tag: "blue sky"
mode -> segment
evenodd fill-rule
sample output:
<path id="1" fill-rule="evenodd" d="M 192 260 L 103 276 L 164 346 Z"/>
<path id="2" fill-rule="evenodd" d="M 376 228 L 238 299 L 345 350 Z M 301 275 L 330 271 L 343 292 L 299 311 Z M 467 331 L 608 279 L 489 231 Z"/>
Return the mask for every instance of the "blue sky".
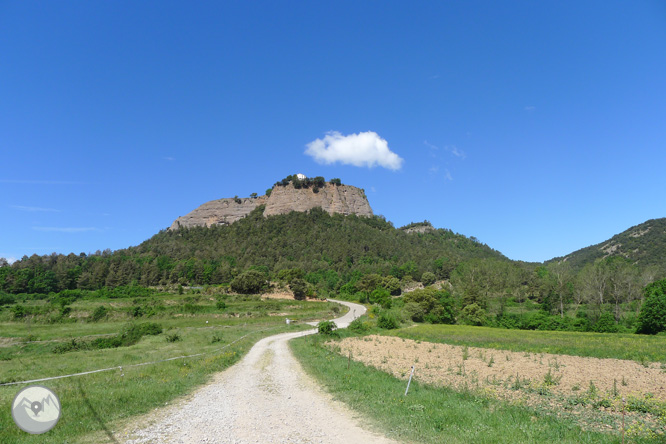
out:
<path id="1" fill-rule="evenodd" d="M 333 178 L 365 189 L 374 210 L 398 226 L 428 218 L 434 225 L 477 238 L 515 260 L 543 261 L 601 241 L 647 219 L 666 217 L 666 5 L 661 1 L 259 2 L 62 2 L 0 1 L 0 256 L 15 258 L 35 254 L 94 252 L 137 245 L 199 205 L 216 198 L 261 194 L 279 179 L 296 172 Z M 354 134 L 372 133 L 378 162 L 355 162 Z M 317 139 L 331 164 L 305 152 Z"/>

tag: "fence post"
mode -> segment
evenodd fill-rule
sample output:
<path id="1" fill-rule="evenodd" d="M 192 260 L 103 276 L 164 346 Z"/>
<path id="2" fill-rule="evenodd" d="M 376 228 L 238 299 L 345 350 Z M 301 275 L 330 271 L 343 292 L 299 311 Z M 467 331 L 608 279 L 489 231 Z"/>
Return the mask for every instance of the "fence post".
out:
<path id="1" fill-rule="evenodd" d="M 404 395 L 406 396 L 408 392 L 411 382 L 414 372 L 414 366 L 412 366 L 411 369 L 410 377 L 409 378 L 405 393 Z"/>

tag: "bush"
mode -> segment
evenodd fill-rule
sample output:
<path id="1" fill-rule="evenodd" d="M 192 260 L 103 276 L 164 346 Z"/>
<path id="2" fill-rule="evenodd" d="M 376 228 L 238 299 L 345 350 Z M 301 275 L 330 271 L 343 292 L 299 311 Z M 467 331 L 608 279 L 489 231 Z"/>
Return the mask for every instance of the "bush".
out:
<path id="1" fill-rule="evenodd" d="M 289 287 L 293 293 L 294 299 L 299 300 L 305 300 L 307 295 L 308 287 L 306 282 L 302 279 L 298 278 L 294 278 L 290 284 Z"/>
<path id="2" fill-rule="evenodd" d="M 637 323 L 638 325 L 636 332 L 640 334 L 656 334 L 666 330 L 666 279 L 654 282 L 646 287 L 644 291 L 645 301 L 640 311 Z"/>
<path id="3" fill-rule="evenodd" d="M 592 331 L 600 333 L 614 333 L 618 331 L 618 327 L 612 314 L 608 312 L 604 312 L 594 324 L 592 328 Z"/>
<path id="4" fill-rule="evenodd" d="M 95 309 L 91 315 L 90 319 L 92 322 L 96 322 L 106 317 L 108 313 L 108 309 L 105 306 L 101 305 Z"/>
<path id="5" fill-rule="evenodd" d="M 454 300 L 448 291 L 439 291 L 432 288 L 418 289 L 406 294 L 403 298 L 405 304 L 404 313 L 416 322 L 420 322 L 427 321 L 433 323 L 455 324 L 455 317 Z"/>
<path id="6" fill-rule="evenodd" d="M 378 317 L 377 324 L 378 327 L 384 329 L 395 329 L 400 327 L 400 323 L 395 315 L 391 313 L 383 313 Z"/>
<path id="7" fill-rule="evenodd" d="M 3 293 L 0 293 L 0 306 L 6 305 L 10 305 L 15 303 L 15 297 L 11 295 Z"/>
<path id="8" fill-rule="evenodd" d="M 415 322 L 423 322 L 427 313 L 426 308 L 420 304 L 415 302 L 406 302 L 403 308 L 403 312 L 405 316 Z"/>
<path id="9" fill-rule="evenodd" d="M 139 329 L 143 336 L 144 335 L 157 335 L 161 334 L 163 330 L 162 329 L 161 325 L 156 323 L 150 322 L 145 323 L 139 324 Z"/>
<path id="10" fill-rule="evenodd" d="M 390 309 L 392 305 L 392 300 L 389 291 L 383 288 L 379 287 L 374 290 L 370 293 L 369 300 L 370 303 L 375 303 L 380 305 L 386 309 Z"/>
<path id="11" fill-rule="evenodd" d="M 382 287 L 386 289 L 393 296 L 399 296 L 401 293 L 400 280 L 393 276 L 387 276 L 382 279 L 382 284 L 381 282 Z"/>
<path id="12" fill-rule="evenodd" d="M 129 310 L 130 315 L 135 318 L 142 317 L 145 313 L 145 311 L 143 307 L 139 305 L 138 305 L 131 307 Z"/>
<path id="13" fill-rule="evenodd" d="M 227 307 L 225 302 L 220 300 L 216 302 L 216 308 L 220 310 L 224 310 Z"/>
<path id="14" fill-rule="evenodd" d="M 367 332 L 370 328 L 370 326 L 360 318 L 357 318 L 349 324 L 348 329 L 353 332 L 355 333 L 359 333 L 359 334 Z"/>
<path id="15" fill-rule="evenodd" d="M 173 332 L 175 333 L 167 334 L 166 337 L 166 341 L 170 343 L 172 343 L 177 342 L 182 340 L 182 338 L 178 332 Z"/>
<path id="16" fill-rule="evenodd" d="M 245 294 L 256 294 L 261 292 L 267 284 L 266 276 L 262 273 L 256 270 L 249 270 L 234 278 L 230 284 L 232 290 L 238 293 Z"/>
<path id="17" fill-rule="evenodd" d="M 333 335 L 337 334 L 336 329 L 337 329 L 337 325 L 332 321 L 321 321 L 318 325 L 318 333 L 320 334 L 329 335 Z"/>
<path id="18" fill-rule="evenodd" d="M 55 353 L 62 353 L 81 350 L 94 350 L 114 348 L 130 346 L 138 343 L 141 338 L 146 335 L 158 335 L 162 333 L 162 328 L 159 324 L 153 323 L 145 323 L 141 324 L 130 324 L 126 326 L 123 332 L 114 336 L 98 338 L 88 341 L 75 339 L 55 345 L 52 350 Z"/>
<path id="19" fill-rule="evenodd" d="M 421 277 L 421 281 L 424 286 L 429 286 L 435 283 L 436 279 L 436 277 L 434 273 L 430 272 L 424 272 Z"/>
<path id="20" fill-rule="evenodd" d="M 26 308 L 22 305 L 18 304 L 14 306 L 13 306 L 11 310 L 13 314 L 13 318 L 16 319 L 21 319 L 25 317 L 27 313 L 27 312 Z"/>
<path id="21" fill-rule="evenodd" d="M 464 307 L 461 312 L 461 316 L 464 322 L 469 325 L 478 326 L 484 326 L 487 320 L 486 317 L 486 311 L 475 303 L 473 303 Z"/>

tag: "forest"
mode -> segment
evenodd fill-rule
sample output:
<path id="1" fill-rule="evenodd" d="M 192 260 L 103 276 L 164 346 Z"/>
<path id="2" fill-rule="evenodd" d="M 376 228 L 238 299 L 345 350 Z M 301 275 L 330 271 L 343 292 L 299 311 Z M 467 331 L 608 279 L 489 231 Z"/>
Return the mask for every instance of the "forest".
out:
<path id="1" fill-rule="evenodd" d="M 261 205 L 247 217 L 231 225 L 164 230 L 137 246 L 113 252 L 108 250 L 91 254 L 50 255 L 25 257 L 13 264 L 0 263 L 0 305 L 8 305 L 21 300 L 51 297 L 62 292 L 81 291 L 89 296 L 114 289 L 173 288 L 180 286 L 221 286 L 240 293 L 258 293 L 269 290 L 272 282 L 289 287 L 296 296 L 325 298 L 331 296 L 385 304 L 404 290 L 431 286 L 448 295 L 435 297 L 451 302 L 449 318 L 476 325 L 492 325 L 508 328 L 595 331 L 631 331 L 635 329 L 646 285 L 665 277 L 663 269 L 655 265 L 644 265 L 620 256 L 609 256 L 584 263 L 564 260 L 536 263 L 513 261 L 475 239 L 444 229 L 435 229 L 421 233 L 407 233 L 404 229 L 425 223 L 413 223 L 399 230 L 381 216 L 367 217 L 332 215 L 318 208 L 265 218 Z M 429 316 L 410 305 L 407 317 L 443 322 L 441 316 Z"/>

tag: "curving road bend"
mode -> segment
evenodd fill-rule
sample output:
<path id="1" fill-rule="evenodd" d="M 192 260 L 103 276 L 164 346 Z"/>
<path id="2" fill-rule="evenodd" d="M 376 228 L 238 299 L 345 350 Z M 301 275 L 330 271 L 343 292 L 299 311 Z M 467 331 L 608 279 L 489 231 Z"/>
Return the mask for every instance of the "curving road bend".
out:
<path id="1" fill-rule="evenodd" d="M 305 374 L 297 360 L 293 356 L 287 343 L 290 339 L 316 333 L 316 329 L 301 332 L 287 333 L 271 336 L 258 341 L 240 362 L 215 376 L 213 381 L 195 392 L 188 400 L 152 413 L 148 419 L 151 425 L 142 429 L 129 431 L 127 444 L 152 443 L 264 443 L 268 444 L 287 443 L 340 444 L 369 443 L 388 444 L 397 442 L 362 428 L 359 422 L 343 404 L 333 400 L 325 393 Z M 354 319 L 365 313 L 365 307 L 350 302 L 330 300 L 350 307 L 349 312 L 334 321 L 340 327 L 345 327 Z"/>

